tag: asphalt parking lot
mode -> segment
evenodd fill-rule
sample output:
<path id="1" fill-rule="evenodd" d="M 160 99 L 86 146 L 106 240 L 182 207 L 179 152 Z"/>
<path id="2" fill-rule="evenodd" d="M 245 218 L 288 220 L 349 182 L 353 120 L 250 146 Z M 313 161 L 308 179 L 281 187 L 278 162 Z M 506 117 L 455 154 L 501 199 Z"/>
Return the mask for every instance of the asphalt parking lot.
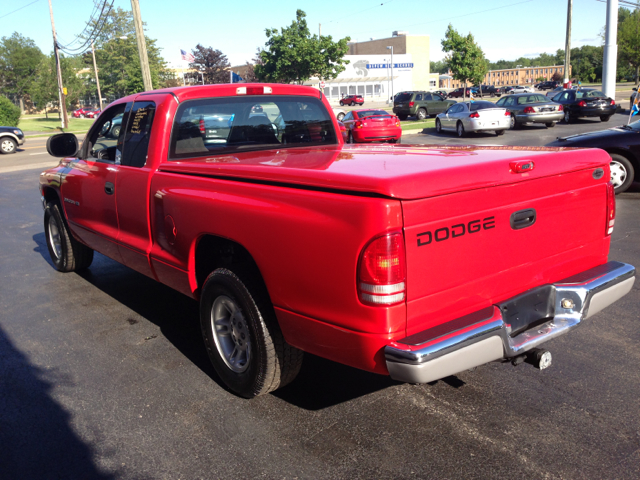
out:
<path id="1" fill-rule="evenodd" d="M 293 384 L 277 392 L 247 402 L 226 391 L 210 365 L 199 333 L 197 303 L 99 254 L 87 273 L 61 274 L 50 263 L 43 231 L 42 212 L 37 186 L 40 160 L 26 159 L 34 168 L 0 166 L 0 352 L 0 478 L 12 479 L 337 478 L 502 479 L 525 478 L 574 479 L 640 479 L 640 308 L 640 281 L 627 296 L 574 331 L 548 343 L 555 365 L 541 372 L 527 365 L 490 364 L 428 385 L 407 385 L 307 355 L 301 374 Z M 640 189 L 637 185 L 617 197 L 618 214 L 609 258 L 640 266 Z M 573 129 L 602 128 L 600 122 L 587 120 L 571 125 L 510 131 L 500 138 L 486 133 L 486 143 L 546 141 L 542 135 L 557 136 Z M 453 134 L 411 134 L 412 143 L 459 142 Z M 461 142 L 485 142 L 484 134 Z M 607 126 L 623 123 L 614 117 Z"/>

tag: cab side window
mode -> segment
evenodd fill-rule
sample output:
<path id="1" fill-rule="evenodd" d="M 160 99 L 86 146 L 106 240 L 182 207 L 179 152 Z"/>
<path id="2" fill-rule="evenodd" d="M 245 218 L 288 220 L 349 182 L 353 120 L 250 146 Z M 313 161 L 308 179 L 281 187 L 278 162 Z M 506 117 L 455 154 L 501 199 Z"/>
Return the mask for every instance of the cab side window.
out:
<path id="1" fill-rule="evenodd" d="M 81 155 L 83 159 L 115 163 L 119 153 L 119 149 L 120 139 L 123 133 L 122 127 L 126 104 L 121 104 L 111 107 L 100 115 L 88 133 L 83 144 Z"/>
<path id="2" fill-rule="evenodd" d="M 155 115 L 156 106 L 154 102 L 148 101 L 136 101 L 128 115 L 129 119 L 126 128 L 123 140 L 123 149 L 120 164 L 135 167 L 143 167 L 146 163 L 151 129 Z"/>

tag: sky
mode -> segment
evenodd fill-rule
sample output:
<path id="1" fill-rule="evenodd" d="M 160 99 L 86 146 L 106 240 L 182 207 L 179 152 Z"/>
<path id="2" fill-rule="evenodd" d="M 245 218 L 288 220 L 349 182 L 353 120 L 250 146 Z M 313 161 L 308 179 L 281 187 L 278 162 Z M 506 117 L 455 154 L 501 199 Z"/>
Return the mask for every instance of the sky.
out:
<path id="1" fill-rule="evenodd" d="M 232 66 L 243 64 L 253 58 L 258 47 L 265 47 L 265 28 L 281 28 L 291 24 L 298 8 L 305 11 L 310 32 L 333 36 L 334 41 L 349 36 L 353 42 L 390 37 L 393 31 L 402 30 L 411 35 L 430 35 L 430 61 L 441 60 L 443 56 L 440 44 L 449 23 L 461 34 L 472 33 L 489 61 L 514 60 L 522 56 L 534 57 L 542 53 L 554 53 L 565 46 L 567 0 L 457 0 L 443 3 L 437 0 L 360 0 L 356 1 L 334 0 L 279 0 L 243 0 L 239 1 L 191 0 L 183 3 L 175 0 L 139 0 L 142 18 L 147 24 L 146 36 L 156 39 L 169 66 L 181 66 L 180 49 L 191 50 L 198 44 L 220 50 L 227 56 Z M 33 40 L 45 54 L 52 51 L 52 36 L 48 0 L 0 0 L 0 37 L 10 36 L 15 31 Z M 574 0 L 571 47 L 602 44 L 600 36 L 606 22 L 606 3 L 598 0 Z M 68 43 L 82 31 L 93 10 L 93 0 L 51 0 L 56 28 L 61 43 Z M 115 6 L 131 11 L 131 0 L 115 0 Z"/>

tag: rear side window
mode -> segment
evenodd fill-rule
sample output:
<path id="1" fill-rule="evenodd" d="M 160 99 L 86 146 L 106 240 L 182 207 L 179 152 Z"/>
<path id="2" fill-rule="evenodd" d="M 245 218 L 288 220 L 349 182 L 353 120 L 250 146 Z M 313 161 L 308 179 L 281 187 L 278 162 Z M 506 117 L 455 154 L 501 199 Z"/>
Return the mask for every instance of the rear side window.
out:
<path id="1" fill-rule="evenodd" d="M 169 158 L 174 160 L 197 156 L 217 155 L 223 153 L 288 147 L 337 144 L 337 140 L 331 117 L 322 103 L 317 98 L 311 97 L 281 96 L 243 96 L 195 100 L 182 103 L 176 113 L 173 127 Z"/>
<path id="2" fill-rule="evenodd" d="M 128 121 L 125 133 L 122 156 L 120 162 L 123 165 L 135 167 L 142 167 L 146 164 L 151 129 L 155 114 L 156 107 L 154 102 L 146 101 L 141 102 L 135 102 L 131 110 L 128 115 Z"/>

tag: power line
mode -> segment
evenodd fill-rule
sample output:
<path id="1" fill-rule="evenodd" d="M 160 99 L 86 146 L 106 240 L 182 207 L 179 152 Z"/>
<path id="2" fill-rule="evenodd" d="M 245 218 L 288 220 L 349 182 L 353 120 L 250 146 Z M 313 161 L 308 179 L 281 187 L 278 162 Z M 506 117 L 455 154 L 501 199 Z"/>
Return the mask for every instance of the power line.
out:
<path id="1" fill-rule="evenodd" d="M 0 19 L 10 15 L 23 9 L 41 0 L 34 0 L 34 1 L 17 9 L 2 16 L 0 16 Z"/>

